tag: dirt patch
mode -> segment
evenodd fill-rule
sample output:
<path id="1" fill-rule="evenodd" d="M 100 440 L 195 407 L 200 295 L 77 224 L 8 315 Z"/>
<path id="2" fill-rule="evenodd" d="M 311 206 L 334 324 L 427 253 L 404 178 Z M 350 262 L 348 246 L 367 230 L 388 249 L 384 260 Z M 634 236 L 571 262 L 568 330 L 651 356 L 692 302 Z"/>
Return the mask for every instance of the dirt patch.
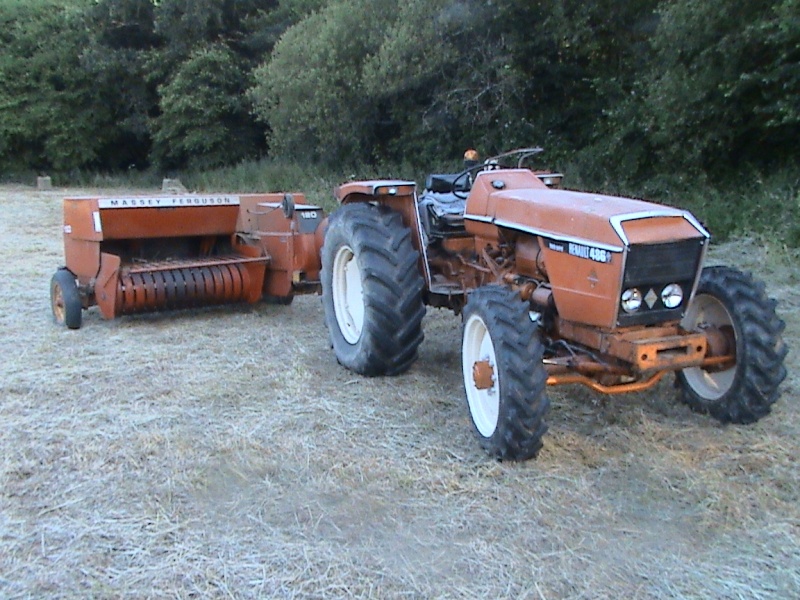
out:
<path id="1" fill-rule="evenodd" d="M 62 261 L 60 204 L 64 191 L 0 188 L 0 354 L 0 451 L 0 595 L 4 597 L 247 597 L 784 598 L 800 596 L 800 519 L 798 373 L 796 350 L 788 358 L 789 375 L 773 414 L 751 427 L 723 427 L 677 403 L 671 380 L 646 393 L 608 400 L 578 387 L 551 389 L 550 429 L 540 459 L 522 464 L 497 464 L 482 453 L 471 432 L 459 371 L 460 321 L 445 311 L 429 310 L 419 362 L 402 377 L 367 379 L 342 370 L 330 349 L 318 297 L 302 297 L 287 307 L 269 305 L 176 312 L 103 321 L 95 310 L 86 313 L 82 330 L 68 331 L 51 324 L 48 300 L 49 278 Z M 800 275 L 797 259 L 747 240 L 715 248 L 710 259 L 755 270 L 767 283 L 787 324 L 785 339 L 793 348 L 800 333 L 800 313 L 795 291 Z"/>

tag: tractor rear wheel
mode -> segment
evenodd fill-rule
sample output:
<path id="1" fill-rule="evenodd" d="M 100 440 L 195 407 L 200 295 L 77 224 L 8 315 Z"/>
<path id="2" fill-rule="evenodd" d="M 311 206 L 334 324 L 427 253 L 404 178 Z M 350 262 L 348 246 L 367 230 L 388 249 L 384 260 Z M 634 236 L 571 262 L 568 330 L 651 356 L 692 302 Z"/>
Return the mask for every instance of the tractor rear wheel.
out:
<path id="1" fill-rule="evenodd" d="M 783 362 L 788 350 L 781 337 L 785 324 L 775 313 L 776 301 L 766 297 L 763 283 L 755 281 L 750 275 L 728 267 L 706 267 L 701 275 L 697 291 L 681 323 L 683 328 L 692 331 L 712 331 L 725 341 L 728 353 L 735 353 L 735 364 L 709 370 L 698 367 L 684 369 L 677 374 L 677 384 L 681 390 L 682 400 L 694 410 L 711 415 L 723 423 L 745 424 L 754 422 L 768 414 L 779 395 L 778 388 L 787 374 Z"/>
<path id="2" fill-rule="evenodd" d="M 418 269 L 418 253 L 413 247 L 409 230 L 404 225 L 400 215 L 386 207 L 358 203 L 343 206 L 331 216 L 322 250 L 322 299 L 326 322 L 337 359 L 345 367 L 360 374 L 370 376 L 399 374 L 406 371 L 417 357 L 417 350 L 423 339 L 422 325 L 425 309 L 422 298 L 423 281 Z"/>
<path id="3" fill-rule="evenodd" d="M 491 285 L 476 289 L 470 294 L 465 308 L 462 344 L 462 369 L 467 401 L 474 428 L 483 447 L 490 455 L 501 460 L 526 460 L 536 456 L 543 445 L 541 439 L 547 430 L 544 418 L 551 405 L 545 392 L 547 376 L 543 363 L 543 347 L 537 327 L 531 320 L 528 305 L 522 301 L 517 293 L 499 286 Z"/>
<path id="4" fill-rule="evenodd" d="M 50 292 L 52 313 L 56 323 L 65 326 L 70 329 L 80 329 L 82 322 L 82 304 L 75 277 L 67 268 L 59 268 L 51 279 Z"/>

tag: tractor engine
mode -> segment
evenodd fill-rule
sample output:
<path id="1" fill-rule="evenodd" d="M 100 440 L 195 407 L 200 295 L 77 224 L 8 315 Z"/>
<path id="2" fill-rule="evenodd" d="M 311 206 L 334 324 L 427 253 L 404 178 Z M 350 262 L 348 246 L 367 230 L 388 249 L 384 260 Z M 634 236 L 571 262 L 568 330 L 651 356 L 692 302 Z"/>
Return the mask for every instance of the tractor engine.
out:
<path id="1" fill-rule="evenodd" d="M 637 200 L 577 192 L 549 189 L 527 169 L 479 173 L 468 200 L 465 212 L 465 229 L 478 240 L 476 246 L 501 248 L 514 238 L 516 274 L 522 282 L 526 277 L 549 288 L 561 319 L 610 330 L 681 320 L 696 283 L 709 235 L 690 213 Z"/>

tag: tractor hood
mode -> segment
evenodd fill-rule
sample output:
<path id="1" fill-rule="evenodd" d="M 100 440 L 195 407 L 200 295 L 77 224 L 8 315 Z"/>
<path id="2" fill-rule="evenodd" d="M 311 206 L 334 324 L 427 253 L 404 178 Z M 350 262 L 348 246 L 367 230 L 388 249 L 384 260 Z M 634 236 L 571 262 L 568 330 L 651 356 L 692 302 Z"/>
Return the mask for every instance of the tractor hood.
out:
<path id="1" fill-rule="evenodd" d="M 465 219 L 491 223 L 499 227 L 509 228 L 556 240 L 581 243 L 617 252 L 634 243 L 657 243 L 689 238 L 708 237 L 708 233 L 692 215 L 685 211 L 640 200 L 604 195 L 546 188 L 532 173 L 528 176 L 523 169 L 480 173 L 477 177 L 466 206 Z"/>

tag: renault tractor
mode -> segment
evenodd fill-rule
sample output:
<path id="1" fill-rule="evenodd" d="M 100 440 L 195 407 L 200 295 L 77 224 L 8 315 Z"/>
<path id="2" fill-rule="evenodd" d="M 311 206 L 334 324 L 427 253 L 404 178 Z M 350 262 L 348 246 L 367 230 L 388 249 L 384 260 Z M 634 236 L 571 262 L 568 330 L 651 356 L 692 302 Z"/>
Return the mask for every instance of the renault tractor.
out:
<path id="1" fill-rule="evenodd" d="M 634 199 L 559 189 L 560 175 L 527 168 L 525 162 L 541 150 L 525 147 L 481 162 L 472 160 L 462 172 L 429 175 L 421 195 L 411 180 L 352 181 L 334 191 L 340 206 L 330 217 L 321 252 L 321 290 L 326 323 L 337 359 L 344 367 L 366 376 L 403 374 L 415 362 L 423 336 L 423 319 L 427 306 L 448 309 L 462 316 L 461 364 L 467 403 L 476 435 L 489 454 L 501 460 L 523 460 L 537 456 L 547 429 L 548 386 L 580 383 L 600 393 L 615 394 L 647 390 L 674 372 L 681 399 L 694 410 L 709 414 L 724 423 L 752 423 L 769 413 L 785 375 L 784 323 L 776 314 L 776 302 L 766 296 L 764 285 L 741 271 L 723 266 L 703 267 L 710 236 L 702 224 L 687 211 Z"/>

